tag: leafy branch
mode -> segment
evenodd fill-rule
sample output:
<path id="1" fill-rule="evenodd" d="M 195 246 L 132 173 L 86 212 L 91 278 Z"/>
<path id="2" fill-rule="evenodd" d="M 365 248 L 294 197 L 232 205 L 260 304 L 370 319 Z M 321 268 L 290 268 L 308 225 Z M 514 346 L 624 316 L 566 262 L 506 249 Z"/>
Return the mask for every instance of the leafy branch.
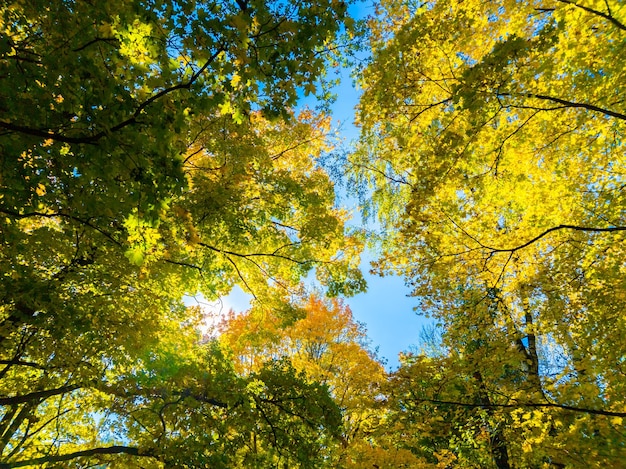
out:
<path id="1" fill-rule="evenodd" d="M 626 417 L 626 412 L 611 411 L 607 410 L 586 408 L 572 406 L 550 402 L 542 403 L 527 403 L 517 402 L 508 404 L 480 403 L 472 403 L 456 401 L 441 400 L 433 399 L 421 398 L 416 400 L 423 402 L 441 405 L 448 405 L 469 408 L 489 408 L 493 409 L 500 408 L 504 409 L 511 408 L 556 408 L 573 412 L 612 417 Z"/>
<path id="2" fill-rule="evenodd" d="M 626 231 L 626 227 L 620 226 L 602 228 L 598 227 L 588 227 L 564 224 L 562 224 L 548 229 L 531 239 L 520 245 L 510 248 L 497 248 L 485 245 L 480 242 L 476 238 L 472 237 L 481 247 L 488 249 L 494 253 L 503 252 L 508 252 L 512 253 L 525 248 L 536 242 L 552 232 L 565 229 L 587 232 L 611 232 Z"/>
<path id="3" fill-rule="evenodd" d="M 618 28 L 626 32 L 626 26 L 614 17 L 611 12 L 610 8 L 607 2 L 607 7 L 608 13 L 605 13 L 587 6 L 579 4 L 574 1 L 570 0 L 557 0 L 559 2 L 574 6 L 578 8 L 582 9 L 587 12 L 601 17 L 609 21 Z"/>
<path id="4" fill-rule="evenodd" d="M 154 94 L 140 104 L 135 110 L 131 116 L 110 128 L 101 131 L 93 135 L 74 137 L 69 136 L 47 130 L 33 128 L 16 124 L 2 120 L 0 120 L 0 127 L 10 131 L 13 131 L 66 143 L 81 144 L 94 144 L 104 137 L 114 132 L 116 132 L 130 125 L 137 123 L 137 119 L 144 110 L 153 103 L 166 95 L 178 90 L 189 89 L 215 60 L 225 49 L 221 46 L 207 60 L 204 65 L 197 70 L 186 82 L 177 84 L 162 90 Z"/>

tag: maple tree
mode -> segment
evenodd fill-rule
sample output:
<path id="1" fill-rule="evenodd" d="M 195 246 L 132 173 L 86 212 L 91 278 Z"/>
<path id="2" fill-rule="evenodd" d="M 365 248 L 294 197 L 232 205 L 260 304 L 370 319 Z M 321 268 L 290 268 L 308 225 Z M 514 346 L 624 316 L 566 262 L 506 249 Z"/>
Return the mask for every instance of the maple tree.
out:
<path id="1" fill-rule="evenodd" d="M 398 419 L 409 434 L 415 432 L 414 450 L 428 458 L 431 464 L 488 467 L 619 467 L 623 458 L 623 419 L 625 415 L 623 360 L 626 355 L 622 333 L 624 318 L 624 139 L 626 119 L 624 104 L 626 9 L 620 1 L 504 0 L 489 2 L 381 2 L 371 26 L 373 58 L 360 75 L 364 93 L 360 103 L 361 141 L 350 159 L 354 174 L 372 190 L 371 210 L 378 214 L 383 228 L 383 254 L 376 267 L 381 273 L 394 272 L 405 276 L 424 313 L 432 315 L 442 326 L 445 355 L 438 357 L 412 357 L 396 375 Z"/>
<path id="2" fill-rule="evenodd" d="M 626 303 L 624 193 L 626 6 L 615 0 L 380 1 L 368 25 L 372 56 L 358 76 L 364 92 L 359 107 L 360 140 L 348 159 L 352 176 L 372 193 L 367 210 L 380 218 L 382 255 L 374 266 L 379 272 L 403 274 L 420 303 L 419 308 L 441 324 L 441 340 L 425 352 L 403 355 L 400 369 L 388 375 L 365 344 L 365 333 L 340 301 L 302 294 L 301 279 L 312 271 L 330 296 L 353 294 L 366 288 L 357 267 L 363 238 L 345 227 L 347 214 L 335 205 L 334 186 L 318 160 L 332 150 L 330 120 L 320 112 L 294 109 L 301 95 L 325 96 L 325 74 L 356 29 L 344 2 L 334 0 L 285 2 L 172 0 L 89 2 L 6 1 L 0 8 L 0 273 L 0 467 L 8 467 L 338 467 L 622 467 L 626 413 L 623 328 Z M 228 293 L 236 284 L 253 296 L 253 309 L 225 321 L 220 337 L 202 338 L 203 311 L 183 304 L 184 295 L 200 292 L 211 301 Z"/>
<path id="3" fill-rule="evenodd" d="M 292 466 L 312 467 L 324 439 L 337 432 L 338 412 L 323 386 L 306 382 L 290 366 L 274 363 L 245 378 L 238 375 L 214 343 L 202 344 L 197 329 L 202 313 L 182 304 L 184 294 L 201 292 L 209 299 L 219 298 L 237 284 L 262 299 L 275 284 L 289 290 L 312 268 L 333 294 L 357 292 L 364 287 L 357 269 L 359 241 L 344 232 L 345 213 L 335 208 L 333 185 L 315 160 L 328 149 L 328 119 L 311 111 L 292 112 L 300 92 L 311 93 L 337 49 L 338 34 L 352 27 L 343 2 L 179 1 L 47 2 L 5 2 L 0 8 L 0 146 L 3 156 L 0 166 L 0 298 L 0 467 L 106 464 L 129 467 L 232 467 L 232 455 L 245 453 L 251 427 L 268 453 L 289 455 Z"/>
<path id="4" fill-rule="evenodd" d="M 294 301 L 282 300 L 283 307 L 274 309 L 254 308 L 244 313 L 231 312 L 228 318 L 222 323 L 219 339 L 235 358 L 235 367 L 243 373 L 251 373 L 273 361 L 286 359 L 310 381 L 327 386 L 343 417 L 341 429 L 334 442 L 329 440 L 325 461 L 317 467 L 347 468 L 366 467 L 376 463 L 380 467 L 402 467 L 402 462 L 416 460 L 409 451 L 399 449 L 393 444 L 383 444 L 384 436 L 380 434 L 387 414 L 383 391 L 387 377 L 382 365 L 367 347 L 367 337 L 363 326 L 355 322 L 351 310 L 338 299 L 324 299 L 315 293 Z"/>

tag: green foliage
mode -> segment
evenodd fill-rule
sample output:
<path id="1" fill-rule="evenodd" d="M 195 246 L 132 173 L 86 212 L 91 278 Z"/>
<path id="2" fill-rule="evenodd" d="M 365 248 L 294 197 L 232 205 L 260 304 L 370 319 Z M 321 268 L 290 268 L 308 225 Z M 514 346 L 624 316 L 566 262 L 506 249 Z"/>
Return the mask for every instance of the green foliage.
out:
<path id="1" fill-rule="evenodd" d="M 351 28 L 342 3 L 330 2 L 113 1 L 95 2 L 58 1 L 5 1 L 0 8 L 0 228 L 0 467 L 106 464 L 115 467 L 231 467 L 248 453 L 249 430 L 262 426 L 260 444 L 269 449 L 271 465 L 285 456 L 304 465 L 336 429 L 336 412 L 325 388 L 304 383 L 290 368 L 268 370 L 258 376 L 266 390 L 260 397 L 249 390 L 247 379 L 237 376 L 214 344 L 200 345 L 201 311 L 182 306 L 183 295 L 201 291 L 210 300 L 226 294 L 236 283 L 262 301 L 272 285 L 290 289 L 313 268 L 337 291 L 361 278 L 357 272 L 359 243 L 344 237 L 344 214 L 334 207 L 334 189 L 315 161 L 327 148 L 328 119 L 310 112 L 292 113 L 299 93 L 312 88 L 336 53 L 338 35 Z M 302 436 L 297 445 L 285 443 L 294 433 Z M 299 395 L 292 403 L 287 384 Z"/>

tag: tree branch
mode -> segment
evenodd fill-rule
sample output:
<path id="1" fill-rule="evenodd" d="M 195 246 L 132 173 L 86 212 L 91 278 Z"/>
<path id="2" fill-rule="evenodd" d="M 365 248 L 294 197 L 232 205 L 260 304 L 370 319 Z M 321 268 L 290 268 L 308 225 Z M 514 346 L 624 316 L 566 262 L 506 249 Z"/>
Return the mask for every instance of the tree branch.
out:
<path id="1" fill-rule="evenodd" d="M 186 89 L 190 89 L 200 76 L 225 48 L 222 47 L 215 51 L 213 55 L 207 59 L 206 63 L 192 75 L 188 81 L 164 89 L 150 97 L 139 105 L 130 117 L 112 127 L 92 135 L 85 136 L 73 137 L 51 131 L 50 129 L 38 129 L 0 120 L 0 127 L 12 131 L 66 143 L 81 144 L 94 144 L 105 136 L 136 123 L 139 116 L 147 107 L 160 98 L 177 90 Z"/>
<path id="2" fill-rule="evenodd" d="M 443 405 L 450 405 L 469 408 L 500 408 L 504 409 L 511 408 L 556 408 L 573 412 L 612 417 L 626 417 L 626 412 L 610 411 L 606 410 L 585 408 L 578 407 L 549 402 L 543 403 L 523 403 L 519 402 L 508 404 L 467 403 L 463 402 L 430 399 L 418 398 L 417 401 Z"/>
<path id="3" fill-rule="evenodd" d="M 136 447 L 120 446 L 112 446 L 108 447 L 101 447 L 60 455 L 50 455 L 38 458 L 31 459 L 6 463 L 0 463 L 0 469 L 8 469 L 29 466 L 38 466 L 42 464 L 68 461 L 82 457 L 88 457 L 100 455 L 104 455 L 127 454 L 132 456 L 145 457 L 156 457 L 151 452 L 143 451 Z"/>
<path id="4" fill-rule="evenodd" d="M 410 107 L 424 107 L 422 109 L 412 116 L 410 117 L 409 122 L 411 123 L 415 121 L 419 117 L 426 112 L 438 106 L 445 105 L 449 104 L 449 103 L 453 102 L 453 97 L 449 97 L 437 102 L 426 105 L 415 104 L 413 105 L 407 105 Z"/>
<path id="5" fill-rule="evenodd" d="M 4 430 L 0 440 L 0 454 L 2 454 L 16 432 L 22 425 L 24 421 L 28 419 L 32 412 L 37 406 L 38 403 L 29 403 L 23 406 L 15 416 L 15 407 L 12 408 L 10 412 L 11 419 L 7 423 L 9 424 Z"/>
<path id="6" fill-rule="evenodd" d="M 600 113 L 623 120 L 626 120 L 626 114 L 607 109 L 591 104 L 574 102 L 555 97 L 544 95 L 529 93 L 527 93 L 519 96 L 524 96 L 531 98 L 539 99 L 561 104 L 567 107 L 577 108 L 581 108 Z M 504 96 L 513 97 L 516 95 L 509 93 L 497 93 L 498 96 Z"/>
<path id="7" fill-rule="evenodd" d="M 488 246 L 481 243 L 475 238 L 471 237 L 484 248 L 490 250 L 495 253 L 498 252 L 514 252 L 525 248 L 529 246 L 552 232 L 564 229 L 568 229 L 576 231 L 593 232 L 609 232 L 626 231 L 626 227 L 622 226 L 608 227 L 604 228 L 579 226 L 563 224 L 548 229 L 523 244 L 510 248 L 497 248 Z"/>
<path id="8" fill-rule="evenodd" d="M 626 31 L 626 25 L 625 25 L 612 16 L 607 4 L 608 13 L 604 13 L 598 10 L 579 4 L 574 1 L 570 0 L 557 0 L 557 1 L 583 9 L 583 10 L 606 19 L 619 29 Z"/>
<path id="9" fill-rule="evenodd" d="M 164 259 L 164 262 L 183 267 L 192 268 L 198 270 L 203 275 L 203 271 L 202 267 L 193 264 L 182 262 L 176 261 L 169 259 Z"/>
<path id="10" fill-rule="evenodd" d="M 99 42 L 110 43 L 116 43 L 120 41 L 116 38 L 110 38 L 100 37 L 96 36 L 94 39 L 77 48 L 73 49 L 73 52 L 79 52 L 92 45 Z"/>
<path id="11" fill-rule="evenodd" d="M 122 246 L 122 243 L 118 241 L 109 233 L 94 225 L 88 220 L 82 219 L 73 215 L 68 214 L 61 212 L 46 213 L 37 211 L 25 213 L 21 213 L 1 208 L 0 209 L 0 213 L 3 213 L 14 218 L 21 219 L 32 217 L 54 218 L 57 217 L 64 218 L 75 221 L 81 224 L 97 231 L 118 246 Z"/>
<path id="12" fill-rule="evenodd" d="M 190 398 L 203 403 L 226 409 L 237 407 L 239 404 L 231 406 L 226 402 L 199 392 L 195 392 L 189 388 L 184 388 L 180 390 L 175 390 L 171 391 L 166 389 L 155 388 L 143 389 L 133 389 L 129 391 L 123 389 L 119 389 L 105 384 L 101 384 L 95 387 L 101 391 L 122 398 L 131 398 L 139 396 L 149 398 L 155 398 L 167 400 L 175 396 L 179 398 Z"/>
<path id="13" fill-rule="evenodd" d="M 203 242 L 199 242 L 198 244 L 208 249 L 224 254 L 242 258 L 250 260 L 249 258 L 254 257 L 271 257 L 283 259 L 301 265 L 307 264 L 307 261 L 303 261 L 279 254 L 276 253 L 282 248 L 295 244 L 293 243 L 277 248 L 273 253 L 250 253 L 244 254 L 226 250 L 220 249 L 210 245 Z"/>
<path id="14" fill-rule="evenodd" d="M 189 397 L 192 398 L 198 402 L 209 404 L 218 407 L 225 409 L 229 409 L 229 405 L 223 401 L 197 393 L 195 393 L 188 389 L 178 392 L 172 394 L 178 395 L 183 398 Z M 237 407 L 238 405 L 237 403 L 232 407 Z"/>
<path id="15" fill-rule="evenodd" d="M 271 156 L 270 155 L 270 159 L 274 161 L 277 160 L 283 156 L 287 153 L 298 148 L 299 147 L 303 145 L 305 145 L 314 141 L 318 139 L 314 137 L 304 140 L 305 141 L 300 141 L 293 145 Z"/>
<path id="16" fill-rule="evenodd" d="M 26 394 L 9 397 L 0 397 L 0 406 L 5 406 L 24 403 L 37 400 L 45 399 L 57 395 L 68 393 L 80 388 L 82 386 L 76 385 L 69 385 L 42 391 L 37 391 Z"/>
<path id="17" fill-rule="evenodd" d="M 17 358 L 14 358 L 10 360 L 0 360 L 0 365 L 7 365 L 7 367 L 11 367 L 13 365 L 30 367 L 46 371 L 47 367 L 38 363 L 26 361 L 23 361 Z M 3 369 L 0 373 L 0 379 L 6 374 Z"/>

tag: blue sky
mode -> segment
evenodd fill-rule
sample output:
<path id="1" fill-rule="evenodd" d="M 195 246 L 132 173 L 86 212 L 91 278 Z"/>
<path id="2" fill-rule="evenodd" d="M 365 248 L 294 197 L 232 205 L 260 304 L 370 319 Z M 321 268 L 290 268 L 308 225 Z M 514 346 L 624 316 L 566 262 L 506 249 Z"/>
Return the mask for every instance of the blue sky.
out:
<path id="1" fill-rule="evenodd" d="M 407 297 L 410 292 L 403 279 L 397 276 L 380 277 L 369 273 L 371 261 L 376 258 L 376 253 L 369 251 L 364 252 L 361 267 L 367 281 L 368 289 L 366 293 L 360 294 L 346 300 L 352 311 L 355 319 L 366 326 L 371 343 L 371 347 L 378 350 L 379 357 L 387 361 L 387 369 L 396 369 L 398 364 L 397 354 L 417 344 L 420 330 L 430 321 L 414 312 L 414 308 L 417 304 L 417 298 Z M 355 108 L 358 103 L 360 92 L 354 86 L 349 76 L 349 71 L 343 70 L 341 85 L 336 89 L 337 99 L 332 108 L 333 118 L 347 145 L 358 138 L 358 129 L 353 125 Z M 352 224 L 359 226 L 363 224 L 358 209 L 358 201 L 344 197 L 343 202 L 353 214 Z M 377 227 L 368 226 L 368 230 Z"/>
<path id="2" fill-rule="evenodd" d="M 406 287 L 402 278 L 395 276 L 378 277 L 369 273 L 370 267 L 369 263 L 376 258 L 376 253 L 367 250 L 363 255 L 361 266 L 368 284 L 367 292 L 345 300 L 352 310 L 354 320 L 364 324 L 367 330 L 371 348 L 378 351 L 378 355 L 390 370 L 396 369 L 398 365 L 398 354 L 418 344 L 419 334 L 423 326 L 431 322 L 427 319 L 418 315 L 414 310 L 418 300 L 408 296 L 410 290 Z M 355 110 L 359 97 L 359 92 L 352 83 L 349 70 L 341 70 L 342 84 L 336 88 L 337 100 L 331 107 L 334 124 L 347 146 L 358 137 L 358 129 L 353 125 Z M 227 297 L 222 300 L 222 309 L 226 311 L 231 308 L 238 312 L 248 309 L 250 297 L 237 288 Z M 342 195 L 341 202 L 353 215 L 352 225 L 359 226 L 363 224 L 358 209 L 358 201 Z M 363 18 L 372 7 L 362 3 L 352 7 L 351 11 L 354 16 Z M 303 99 L 300 105 L 314 107 L 315 102 L 311 98 Z M 375 228 L 370 225 L 368 229 Z"/>
<path id="3" fill-rule="evenodd" d="M 369 251 L 363 253 L 361 268 L 366 278 L 368 286 L 367 292 L 345 300 L 352 310 L 355 319 L 366 326 L 371 343 L 371 347 L 378 350 L 379 357 L 387 362 L 387 369 L 395 369 L 398 365 L 397 354 L 419 344 L 419 334 L 423 326 L 432 322 L 413 311 L 417 304 L 417 299 L 409 296 L 410 290 L 405 284 L 403 279 L 397 276 L 380 277 L 369 273 L 371 261 L 376 258 L 376 253 Z M 349 70 L 341 70 L 341 85 L 336 89 L 337 99 L 331 108 L 334 121 L 347 145 L 358 138 L 358 130 L 354 125 L 355 109 L 359 100 L 360 92 L 352 82 Z M 353 17 L 362 18 L 369 14 L 373 14 L 373 6 L 368 2 L 361 2 L 351 6 L 350 11 Z M 358 209 L 358 201 L 344 197 L 343 202 L 354 215 L 353 225 L 363 225 Z M 368 229 L 377 228 L 370 225 Z"/>

